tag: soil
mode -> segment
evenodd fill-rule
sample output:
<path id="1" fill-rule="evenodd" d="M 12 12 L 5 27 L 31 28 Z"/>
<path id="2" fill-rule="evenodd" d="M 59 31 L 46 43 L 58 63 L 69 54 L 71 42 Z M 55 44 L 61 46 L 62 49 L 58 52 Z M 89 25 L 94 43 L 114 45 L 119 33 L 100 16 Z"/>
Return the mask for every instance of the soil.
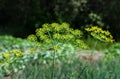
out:
<path id="1" fill-rule="evenodd" d="M 95 49 L 95 51 L 89 50 L 84 50 L 76 52 L 77 56 L 78 57 L 83 60 L 96 61 L 97 61 L 104 57 L 104 53 L 100 51 L 96 51 Z"/>

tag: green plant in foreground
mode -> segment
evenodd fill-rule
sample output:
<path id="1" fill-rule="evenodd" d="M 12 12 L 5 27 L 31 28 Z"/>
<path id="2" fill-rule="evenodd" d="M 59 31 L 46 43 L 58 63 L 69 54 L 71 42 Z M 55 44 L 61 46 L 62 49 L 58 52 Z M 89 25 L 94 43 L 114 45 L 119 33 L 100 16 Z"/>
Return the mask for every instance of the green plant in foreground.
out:
<path id="1" fill-rule="evenodd" d="M 48 47 L 49 48 L 45 50 L 41 50 L 41 53 L 39 54 L 40 60 L 42 57 L 42 62 L 43 60 L 45 64 L 50 63 L 52 63 L 51 74 L 51 79 L 55 79 L 55 63 L 58 62 L 65 61 L 67 60 L 71 62 L 74 55 L 74 47 L 78 47 L 80 49 L 87 49 L 88 47 L 84 42 L 81 37 L 82 37 L 82 31 L 78 30 L 78 29 L 76 30 L 72 29 L 68 23 L 64 23 L 60 24 L 56 23 L 48 24 L 47 23 L 42 25 L 42 28 L 40 28 L 36 29 L 36 33 L 34 36 L 33 34 L 28 36 L 28 40 L 30 40 L 38 43 L 42 43 L 41 49 L 42 48 L 43 48 L 42 46 Z M 50 49 L 49 47 L 50 45 Z M 50 62 L 47 62 L 48 61 Z"/>

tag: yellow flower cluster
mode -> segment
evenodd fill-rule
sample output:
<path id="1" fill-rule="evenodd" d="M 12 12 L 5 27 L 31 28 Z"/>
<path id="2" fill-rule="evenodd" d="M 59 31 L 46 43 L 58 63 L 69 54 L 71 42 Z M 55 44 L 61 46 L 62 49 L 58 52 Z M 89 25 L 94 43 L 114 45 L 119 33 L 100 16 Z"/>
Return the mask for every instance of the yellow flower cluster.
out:
<path id="1" fill-rule="evenodd" d="M 66 41 L 66 42 L 71 40 L 75 38 L 74 37 L 72 34 L 65 34 L 67 35 L 63 34 L 55 33 L 53 36 L 53 38 L 57 40 Z"/>
<path id="2" fill-rule="evenodd" d="M 107 31 L 103 30 L 101 30 L 103 29 L 96 26 L 93 26 L 89 28 L 85 28 L 86 31 L 90 32 L 91 35 L 95 38 L 102 41 L 107 42 L 113 42 L 113 38 L 111 34 L 107 29 Z"/>
<path id="3" fill-rule="evenodd" d="M 17 49 L 12 49 L 14 50 L 11 50 L 7 53 L 13 54 L 17 57 L 23 56 L 25 53 Z"/>
<path id="4" fill-rule="evenodd" d="M 15 60 L 24 55 L 24 53 L 17 49 L 12 49 L 14 50 L 10 50 L 9 52 L 3 54 L 3 56 L 4 56 L 6 61 L 10 62 L 11 57 L 14 61 Z"/>
<path id="5" fill-rule="evenodd" d="M 81 40 L 77 39 L 76 42 L 78 46 L 82 46 L 82 48 L 88 49 L 89 47 L 85 44 L 83 40 Z"/>
<path id="6" fill-rule="evenodd" d="M 32 34 L 28 36 L 27 39 L 33 41 L 37 41 L 37 37 L 33 34 Z"/>
<path id="7" fill-rule="evenodd" d="M 59 50 L 60 48 L 60 46 L 56 45 L 52 48 L 55 50 Z"/>
<path id="8" fill-rule="evenodd" d="M 13 61 L 24 55 L 24 53 L 19 50 L 15 49 L 8 52 L 4 53 L 1 52 L 0 54 L 1 60 L 0 58 L 1 63 L 0 61 L 1 65 L 3 61 L 4 62 L 10 63 L 12 59 L 12 61 Z"/>
<path id="9" fill-rule="evenodd" d="M 28 40 L 36 40 L 36 36 L 39 41 L 37 42 L 47 43 L 45 42 L 49 43 L 53 40 L 60 42 L 68 42 L 72 43 L 76 45 L 78 45 L 76 41 L 76 40 L 81 39 L 83 33 L 82 32 L 82 31 L 77 29 L 75 30 L 69 27 L 71 26 L 67 23 L 57 24 L 59 23 L 54 23 L 50 24 L 46 23 L 42 25 L 42 28 L 35 29 L 37 30 L 35 32 L 37 33 L 35 35 L 31 34 L 33 35 L 28 36 Z M 85 47 L 80 45 L 79 45 L 79 47 Z"/>

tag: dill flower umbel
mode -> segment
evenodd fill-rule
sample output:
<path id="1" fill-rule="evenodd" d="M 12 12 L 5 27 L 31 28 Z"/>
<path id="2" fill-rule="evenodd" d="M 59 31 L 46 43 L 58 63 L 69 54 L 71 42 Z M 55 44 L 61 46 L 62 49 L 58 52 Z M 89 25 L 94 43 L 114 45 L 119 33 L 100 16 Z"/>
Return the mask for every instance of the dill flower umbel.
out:
<path id="1" fill-rule="evenodd" d="M 91 26 L 93 27 L 85 28 L 86 31 L 90 32 L 91 35 L 95 38 L 101 41 L 108 42 L 113 42 L 113 38 L 111 34 L 108 30 L 103 30 L 102 28 L 95 26 Z"/>
<path id="2" fill-rule="evenodd" d="M 36 35 L 32 34 L 28 36 L 27 39 L 33 41 L 37 41 L 37 39 Z"/>
<path id="3" fill-rule="evenodd" d="M 73 30 L 75 29 L 70 28 L 70 24 L 64 22 L 64 23 L 61 24 L 57 23 L 51 23 L 53 24 L 46 23 L 42 25 L 42 28 L 37 28 L 35 32 L 37 33 L 34 35 L 33 34 L 28 36 L 28 40 L 29 40 L 33 41 L 37 39 L 38 42 L 43 43 L 51 43 L 53 39 L 53 41 L 56 41 L 62 43 L 71 43 L 75 45 L 77 48 L 77 46 L 81 48 L 86 48 L 86 45 L 85 47 L 86 43 L 85 45 L 84 42 L 79 41 L 79 42 L 75 40 L 81 40 L 81 38 L 83 34 L 81 30 L 77 29 Z M 80 46 L 83 45 L 85 46 Z"/>

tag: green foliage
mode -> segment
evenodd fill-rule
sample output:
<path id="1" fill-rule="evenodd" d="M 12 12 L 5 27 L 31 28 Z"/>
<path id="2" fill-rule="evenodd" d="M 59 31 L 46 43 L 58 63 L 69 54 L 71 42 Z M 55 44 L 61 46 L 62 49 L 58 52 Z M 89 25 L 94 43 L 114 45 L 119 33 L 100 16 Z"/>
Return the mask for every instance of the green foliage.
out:
<path id="1" fill-rule="evenodd" d="M 59 61 L 59 62 L 68 60 L 72 60 L 73 59 L 75 55 L 75 51 L 74 47 L 70 44 L 57 43 L 59 44 L 55 45 L 51 45 L 50 47 L 47 45 L 44 46 L 44 47 L 40 47 L 42 50 L 41 49 L 39 55 L 38 53 L 39 57 L 38 55 L 39 58 L 37 59 L 43 59 L 39 62 L 43 62 L 44 64 L 48 63 L 48 61 L 52 63 L 52 60 L 56 59 L 55 60 L 55 61 Z M 50 49 L 45 49 L 47 48 L 48 48 Z M 45 48 L 43 49 L 41 48 Z"/>
<path id="2" fill-rule="evenodd" d="M 54 23 L 50 24 L 46 23 L 47 24 L 43 24 L 42 27 L 43 28 L 40 28 L 36 29 L 36 35 L 32 35 L 34 34 L 28 36 L 28 39 L 34 41 L 32 40 L 36 41 L 36 40 L 41 43 L 46 43 L 50 44 L 48 43 L 53 43 L 53 40 L 55 43 L 55 41 L 59 43 L 59 42 L 62 43 L 70 43 L 77 47 L 84 49 L 85 49 L 89 48 L 87 46 L 82 39 L 82 31 L 77 29 L 75 30 L 69 27 L 71 26 L 67 23 L 57 24 L 59 23 Z"/>
<path id="3" fill-rule="evenodd" d="M 17 38 L 10 36 L 4 35 L 6 36 L 0 36 L 0 40 L 3 42 L 0 42 L 0 51 L 2 52 L 6 52 L 12 49 L 19 49 L 23 51 L 25 51 L 25 50 L 34 46 L 34 43 L 24 39 L 18 38 Z"/>
<path id="4" fill-rule="evenodd" d="M 35 11 L 36 13 L 40 15 L 39 18 L 36 14 L 34 17 L 36 18 L 36 27 L 41 27 L 42 24 L 46 22 L 55 22 L 55 21 L 59 23 L 66 22 L 71 23 L 69 24 L 76 26 L 72 28 L 82 28 L 78 26 L 96 25 L 103 26 L 104 26 L 104 22 L 102 21 L 102 17 L 96 13 L 91 10 L 93 9 L 90 9 L 92 5 L 93 5 L 95 4 L 90 4 L 89 0 L 68 0 L 70 1 L 65 0 L 55 1 L 57 0 L 52 0 L 51 3 L 47 3 L 46 1 L 35 1 L 39 3 L 37 3 L 37 9 L 39 10 Z M 47 7 L 45 6 L 48 5 Z M 48 7 L 49 5 L 49 9 Z M 40 5 L 42 6 L 39 6 Z M 45 19 L 46 18 L 48 19 Z"/>
<path id="5" fill-rule="evenodd" d="M 54 3 L 55 8 L 54 9 L 55 15 L 57 18 L 58 22 L 62 22 L 66 21 L 70 23 L 72 23 L 74 20 L 75 22 L 75 20 L 77 16 L 77 15 L 81 14 L 81 16 L 80 16 L 81 18 L 83 14 L 81 13 L 84 12 L 86 9 L 87 11 L 87 4 L 88 0 L 70 0 L 68 1 L 62 0 L 60 1 L 56 1 L 55 5 Z"/>
<path id="6" fill-rule="evenodd" d="M 102 17 L 95 13 L 89 13 L 88 15 L 90 20 L 92 20 L 90 22 L 92 23 L 88 25 L 93 25 L 94 24 L 102 27 L 106 24 L 102 21 Z"/>
<path id="7" fill-rule="evenodd" d="M 118 43 L 120 42 L 116 43 L 111 46 L 107 49 L 106 49 L 105 53 L 108 54 L 112 55 L 110 56 L 116 56 L 114 57 L 119 56 L 120 56 L 120 43 Z"/>
<path id="8" fill-rule="evenodd" d="M 96 40 L 96 39 L 91 36 L 87 36 L 89 37 L 85 40 L 86 42 L 86 43 L 90 48 L 91 50 L 93 48 L 93 44 L 94 46 L 96 42 L 97 41 L 97 46 L 96 44 L 95 50 L 104 50 L 108 48 L 112 45 L 114 44 L 112 43 L 106 42 Z"/>

